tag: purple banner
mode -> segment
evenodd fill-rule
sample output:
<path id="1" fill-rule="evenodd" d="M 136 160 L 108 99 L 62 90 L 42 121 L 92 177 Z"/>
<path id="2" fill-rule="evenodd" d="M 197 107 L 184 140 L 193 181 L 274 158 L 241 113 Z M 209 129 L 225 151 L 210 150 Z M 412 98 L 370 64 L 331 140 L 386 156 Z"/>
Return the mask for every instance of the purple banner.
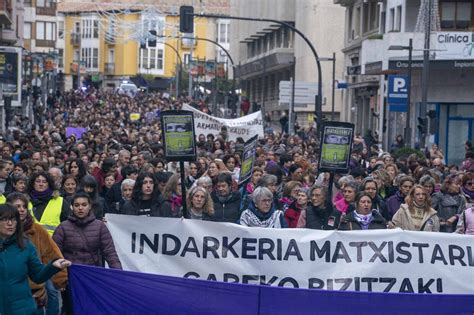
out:
<path id="1" fill-rule="evenodd" d="M 71 287 L 75 314 L 178 314 L 272 314 L 386 314 L 474 314 L 474 295 L 468 295 L 385 293 L 377 293 L 299 289 L 227 283 L 164 276 L 77 265 L 73 265 L 69 271 L 69 279 Z"/>
<path id="2" fill-rule="evenodd" d="M 87 128 L 79 127 L 66 127 L 66 136 L 67 138 L 73 135 L 77 139 L 81 139 L 83 133 L 87 132 Z"/>

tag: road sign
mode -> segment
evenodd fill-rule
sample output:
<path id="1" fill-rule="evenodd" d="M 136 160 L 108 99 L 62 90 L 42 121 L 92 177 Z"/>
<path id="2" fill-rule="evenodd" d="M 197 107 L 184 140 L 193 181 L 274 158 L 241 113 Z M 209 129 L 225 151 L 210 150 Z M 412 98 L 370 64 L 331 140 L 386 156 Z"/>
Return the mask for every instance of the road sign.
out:
<path id="1" fill-rule="evenodd" d="M 295 81 L 295 87 L 294 104 L 315 104 L 315 97 L 318 93 L 318 88 L 317 83 L 300 81 Z M 292 90 L 292 85 L 291 81 L 280 81 L 279 86 L 279 104 L 289 104 L 291 101 Z"/>
<path id="2" fill-rule="evenodd" d="M 409 76 L 403 75 L 388 75 L 388 102 L 390 111 L 395 112 L 407 112 L 408 95 L 410 86 L 410 80 Z"/>

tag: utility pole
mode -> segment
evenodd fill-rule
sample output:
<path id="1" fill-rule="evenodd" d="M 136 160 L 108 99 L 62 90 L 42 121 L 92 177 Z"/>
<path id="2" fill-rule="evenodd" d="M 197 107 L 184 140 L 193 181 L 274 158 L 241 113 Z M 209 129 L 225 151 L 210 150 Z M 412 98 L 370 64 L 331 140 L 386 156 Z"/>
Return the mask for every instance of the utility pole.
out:
<path id="1" fill-rule="evenodd" d="M 81 82 L 81 63 L 82 45 L 82 41 L 81 34 L 79 31 L 79 33 L 75 35 L 78 37 L 79 42 L 79 46 L 78 63 L 77 73 L 78 77 L 78 89 L 80 89 L 82 85 Z"/>
<path id="2" fill-rule="evenodd" d="M 335 84 L 336 78 L 335 80 L 336 62 L 336 54 L 337 53 L 333 52 L 332 65 L 332 100 L 331 117 L 331 121 L 334 121 L 335 117 Z"/>
<path id="3" fill-rule="evenodd" d="M 409 81 L 408 85 L 407 102 L 407 113 L 405 131 L 405 143 L 410 147 L 412 147 L 411 134 L 411 102 L 412 70 L 412 61 L 413 43 L 413 39 L 410 38 L 409 41 L 408 52 L 409 50 L 408 65 L 408 73 Z"/>
<path id="4" fill-rule="evenodd" d="M 428 9 L 424 11 L 427 15 L 425 20 L 426 22 L 424 31 L 424 48 L 423 61 L 422 84 L 422 103 L 421 110 L 426 112 L 424 114 L 419 114 L 426 116 L 427 101 L 428 97 L 428 92 L 429 70 L 430 46 L 431 22 L 431 14 L 432 0 L 428 0 Z M 420 137 L 420 148 L 424 148 L 425 144 L 425 139 L 426 135 L 422 134 Z"/>

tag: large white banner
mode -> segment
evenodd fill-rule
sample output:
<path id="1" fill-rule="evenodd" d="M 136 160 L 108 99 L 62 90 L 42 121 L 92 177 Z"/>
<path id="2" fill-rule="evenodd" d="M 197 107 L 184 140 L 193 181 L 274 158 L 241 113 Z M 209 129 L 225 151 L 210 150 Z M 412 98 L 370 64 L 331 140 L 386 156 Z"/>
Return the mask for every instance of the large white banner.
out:
<path id="1" fill-rule="evenodd" d="M 195 132 L 197 135 L 202 134 L 213 134 L 218 137 L 222 126 L 226 126 L 229 134 L 229 140 L 235 141 L 238 137 L 242 137 L 246 141 L 256 135 L 260 137 L 264 136 L 263 124 L 261 111 L 256 112 L 236 119 L 228 119 L 218 118 L 204 113 L 186 104 L 183 105 L 183 110 L 188 110 L 194 112 L 194 118 Z"/>
<path id="2" fill-rule="evenodd" d="M 424 232 L 411 232 L 399 230 L 380 230 L 341 232 L 300 229 L 277 229 L 249 228 L 227 223 L 204 222 L 195 220 L 144 217 L 120 215 L 107 215 L 107 225 L 112 235 L 120 259 L 125 270 L 173 276 L 204 279 L 218 281 L 291 287 L 357 291 L 474 294 L 474 236 Z"/>

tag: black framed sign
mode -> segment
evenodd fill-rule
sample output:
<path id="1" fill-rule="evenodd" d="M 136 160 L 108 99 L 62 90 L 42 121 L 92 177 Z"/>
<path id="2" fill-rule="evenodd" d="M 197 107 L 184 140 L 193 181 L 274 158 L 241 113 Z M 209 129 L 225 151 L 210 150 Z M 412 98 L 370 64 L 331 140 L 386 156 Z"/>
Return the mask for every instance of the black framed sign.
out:
<path id="1" fill-rule="evenodd" d="M 162 139 L 165 150 L 165 156 L 168 161 L 196 161 L 195 133 L 194 128 L 194 120 L 193 113 L 189 111 L 165 111 L 161 113 L 161 117 Z"/>
<path id="2" fill-rule="evenodd" d="M 347 173 L 349 169 L 349 163 L 351 155 L 352 145 L 354 134 L 354 124 L 342 122 L 325 122 L 322 127 L 320 146 L 319 171 L 326 172 Z"/>
<path id="3" fill-rule="evenodd" d="M 251 178 L 253 171 L 254 161 L 255 163 L 256 148 L 258 140 L 258 134 L 247 141 L 244 146 L 244 150 L 242 155 L 242 159 L 239 180 L 239 185 L 245 182 Z"/>

